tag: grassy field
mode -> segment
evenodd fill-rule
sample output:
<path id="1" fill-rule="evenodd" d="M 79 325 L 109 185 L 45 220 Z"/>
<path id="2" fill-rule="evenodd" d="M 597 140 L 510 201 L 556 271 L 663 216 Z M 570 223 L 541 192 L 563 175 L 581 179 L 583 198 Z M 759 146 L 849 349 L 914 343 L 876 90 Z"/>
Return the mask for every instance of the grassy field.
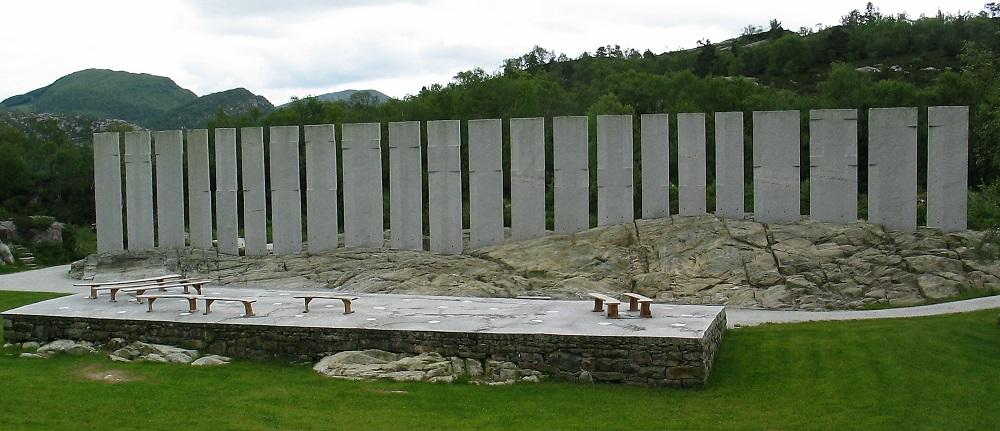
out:
<path id="1" fill-rule="evenodd" d="M 0 359 L 0 429 L 131 429 L 154 430 L 199 429 L 213 430 L 300 429 L 400 430 L 477 429 L 590 429 L 613 430 L 677 429 L 752 429 L 769 430 L 884 429 L 983 430 L 1000 428 L 1000 366 L 1000 329 L 996 324 L 997 310 L 926 318 L 777 325 L 740 329 L 726 333 L 709 386 L 698 390 L 657 389 L 550 382 L 497 387 L 381 382 L 347 382 L 320 377 L 307 366 L 270 362 L 238 361 L 224 367 L 203 369 L 179 365 L 113 363 L 101 357 L 58 357 L 46 360 L 14 358 L 9 350 Z M 46 298 L 46 294 L 0 293 L 0 310 Z M 112 384 L 101 380 L 110 373 L 128 381 Z"/>

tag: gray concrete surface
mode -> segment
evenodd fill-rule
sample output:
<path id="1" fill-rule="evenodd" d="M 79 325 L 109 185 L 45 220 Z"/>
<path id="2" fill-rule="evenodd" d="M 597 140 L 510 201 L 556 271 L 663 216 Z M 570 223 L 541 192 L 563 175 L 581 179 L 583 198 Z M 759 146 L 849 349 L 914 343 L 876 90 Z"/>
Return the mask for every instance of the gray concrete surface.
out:
<path id="1" fill-rule="evenodd" d="M 500 119 L 468 120 L 469 172 L 470 249 L 504 242 L 503 212 L 502 141 L 502 124 Z"/>
<path id="2" fill-rule="evenodd" d="M 597 208 L 597 225 L 602 226 L 634 222 L 633 196 L 633 136 L 631 115 L 597 115 L 597 187 L 598 191 Z"/>
<path id="3" fill-rule="evenodd" d="M 390 242 L 392 248 L 408 250 L 423 250 L 422 213 L 422 172 L 421 161 L 422 155 L 420 122 L 415 121 L 407 122 L 391 122 L 388 127 L 389 139 L 389 146 Z"/>
<path id="4" fill-rule="evenodd" d="M 209 142 L 207 129 L 187 130 L 187 169 L 189 230 L 191 246 L 202 249 L 208 249 L 212 248 L 213 233 L 211 185 L 209 163 Z"/>
<path id="5" fill-rule="evenodd" d="M 341 142 L 343 159 L 344 245 L 348 247 L 360 247 L 379 248 L 384 244 L 383 221 L 382 177 L 381 162 L 381 129 L 379 123 L 343 124 Z"/>
<path id="6" fill-rule="evenodd" d="M 589 174 L 588 151 L 589 140 L 588 117 L 584 116 L 553 117 L 553 156 L 554 228 L 555 232 L 565 234 L 583 231 L 589 229 Z"/>
<path id="7" fill-rule="evenodd" d="M 337 160 L 334 125 L 330 124 L 324 125 L 304 125 L 305 152 L 306 156 L 307 245 L 309 253 L 317 253 L 334 249 L 338 246 L 338 224 L 337 179 Z"/>
<path id="8" fill-rule="evenodd" d="M 695 216 L 705 214 L 707 205 L 706 199 L 707 185 L 707 155 L 705 117 L 705 113 L 681 113 L 677 115 L 678 157 L 678 213 L 682 216 Z"/>
<path id="9" fill-rule="evenodd" d="M 429 228 L 430 251 L 443 254 L 460 254 L 463 248 L 462 196 L 461 179 L 460 120 L 455 120 L 427 121 L 427 137 Z"/>
<path id="10" fill-rule="evenodd" d="M 927 195 L 927 226 L 941 229 L 945 231 L 959 231 L 967 229 L 967 211 L 969 131 L 969 108 L 965 106 L 928 107 L 928 150 Z"/>
<path id="11" fill-rule="evenodd" d="M 118 132 L 108 132 L 106 133 L 95 133 L 94 138 L 95 205 L 96 209 L 97 247 L 99 252 L 116 252 L 124 249 L 124 226 L 122 212 L 122 203 L 120 141 L 120 136 Z"/>
<path id="12" fill-rule="evenodd" d="M 156 166 L 155 172 L 156 184 L 156 211 L 157 247 L 165 249 L 178 248 L 186 245 L 183 161 L 183 135 L 180 130 L 153 132 L 153 137 Z"/>
<path id="13" fill-rule="evenodd" d="M 766 223 L 796 221 L 800 219 L 800 159 L 800 113 L 796 111 L 766 111 L 753 113 L 753 160 L 754 220 Z"/>
<path id="14" fill-rule="evenodd" d="M 743 219 L 745 215 L 744 156 L 744 141 L 743 112 L 717 112 L 715 116 L 715 147 L 716 169 L 716 209 L 715 213 L 718 217 L 734 219 Z"/>
<path id="15" fill-rule="evenodd" d="M 810 110 L 810 154 L 810 218 L 817 221 L 844 224 L 857 222 L 858 198 L 857 194 L 858 174 L 857 110 L 851 109 Z"/>
<path id="16" fill-rule="evenodd" d="M 511 118 L 510 123 L 511 171 L 510 183 L 511 191 L 511 240 L 522 240 L 542 237 L 545 232 L 545 175 L 544 118 Z"/>
<path id="17" fill-rule="evenodd" d="M 917 108 L 872 108 L 869 112 L 868 177 L 868 222 L 882 225 L 888 229 L 912 231 L 916 229 L 917 219 Z"/>
<path id="18" fill-rule="evenodd" d="M 640 142 L 642 186 L 642 199 L 641 210 L 642 218 L 653 218 L 668 217 L 670 213 L 669 190 L 670 167 L 669 144 L 669 114 L 643 114 L 640 118 Z"/>
<path id="19" fill-rule="evenodd" d="M 243 232 L 245 240 L 245 254 L 249 256 L 260 256 L 268 254 L 267 237 L 266 178 L 265 174 L 264 155 L 263 128 L 259 127 L 240 128 L 241 170 L 241 183 L 243 210 Z"/>
<path id="20" fill-rule="evenodd" d="M 273 244 L 274 254 L 290 254 L 302 252 L 302 221 L 299 167 L 299 130 L 297 126 L 272 126 L 270 130 L 269 145 L 269 176 L 270 180 Z"/>
<path id="21" fill-rule="evenodd" d="M 217 248 L 220 253 L 235 255 L 239 255 L 238 228 L 238 181 L 236 139 L 236 129 L 232 128 L 215 129 L 215 147 L 216 182 L 215 189 L 216 209 Z"/>
<path id="22" fill-rule="evenodd" d="M 124 158 L 126 179 L 125 183 L 127 240 L 127 249 L 132 250 L 148 250 L 154 248 L 153 196 L 151 142 L 150 132 L 146 131 L 125 132 L 125 149 Z"/>

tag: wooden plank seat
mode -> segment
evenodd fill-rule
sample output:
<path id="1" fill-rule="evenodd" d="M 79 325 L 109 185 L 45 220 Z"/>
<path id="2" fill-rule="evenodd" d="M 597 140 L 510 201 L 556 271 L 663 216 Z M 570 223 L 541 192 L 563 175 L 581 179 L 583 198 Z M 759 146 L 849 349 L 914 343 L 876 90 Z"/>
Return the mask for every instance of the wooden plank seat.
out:
<path id="1" fill-rule="evenodd" d="M 358 297 L 352 296 L 321 294 L 316 294 L 312 295 L 307 295 L 293 296 L 295 298 L 304 300 L 304 309 L 303 313 L 309 313 L 309 305 L 312 300 L 318 299 L 342 300 L 344 307 L 344 314 L 350 314 L 354 312 L 352 308 L 352 301 L 358 299 Z"/>
<path id="2" fill-rule="evenodd" d="M 137 285 L 145 283 L 161 283 L 168 280 L 181 278 L 184 276 L 177 274 L 167 274 L 169 275 L 158 276 L 132 280 L 108 281 L 97 282 L 79 283 L 74 284 L 74 286 L 87 287 L 94 287 L 105 286 L 120 285 L 133 284 Z"/>
<path id="3" fill-rule="evenodd" d="M 152 286 L 157 286 L 167 284 L 171 284 L 189 280 L 180 277 L 179 275 L 170 275 L 165 277 L 146 279 L 132 280 L 112 282 L 92 283 L 82 283 L 74 284 L 74 286 L 85 287 L 90 287 L 90 299 L 96 299 L 99 291 L 106 290 L 112 293 L 112 301 L 114 301 L 114 297 L 119 289 L 129 287 Z"/>
<path id="4" fill-rule="evenodd" d="M 186 299 L 189 304 L 189 312 L 193 313 L 197 311 L 197 305 L 196 300 L 203 297 L 199 295 L 185 294 L 166 294 L 160 294 L 138 295 L 136 297 L 147 300 L 148 306 L 147 312 L 153 312 L 153 304 L 157 299 L 166 298 Z"/>
<path id="5" fill-rule="evenodd" d="M 251 305 L 256 302 L 256 299 L 246 298 L 213 297 L 209 297 L 201 296 L 200 298 L 205 300 L 205 310 L 203 314 L 208 315 L 210 312 L 211 306 L 215 301 L 234 302 L 242 302 L 245 308 L 245 313 L 244 317 L 250 317 L 255 316 Z"/>
<path id="6" fill-rule="evenodd" d="M 203 294 L 203 285 L 212 281 L 210 280 L 192 280 L 182 279 L 177 282 L 163 285 L 152 285 L 132 287 L 122 287 L 117 290 L 110 290 L 111 294 L 111 302 L 116 302 L 116 295 L 118 291 L 136 294 L 138 303 L 142 303 L 142 301 L 138 296 L 144 295 L 147 290 L 157 290 L 164 291 L 170 289 L 182 288 L 184 294 L 190 294 L 190 289 L 194 288 L 199 296 Z"/>
<path id="7" fill-rule="evenodd" d="M 588 293 L 589 296 L 593 298 L 595 302 L 593 312 L 600 312 L 604 310 L 604 305 L 607 304 L 607 318 L 619 318 L 619 310 L 620 301 L 612 297 L 598 293 Z"/>
<path id="8" fill-rule="evenodd" d="M 629 311 L 640 311 L 640 318 L 652 318 L 651 309 L 652 299 L 636 293 L 626 292 L 621 294 L 629 299 Z"/>

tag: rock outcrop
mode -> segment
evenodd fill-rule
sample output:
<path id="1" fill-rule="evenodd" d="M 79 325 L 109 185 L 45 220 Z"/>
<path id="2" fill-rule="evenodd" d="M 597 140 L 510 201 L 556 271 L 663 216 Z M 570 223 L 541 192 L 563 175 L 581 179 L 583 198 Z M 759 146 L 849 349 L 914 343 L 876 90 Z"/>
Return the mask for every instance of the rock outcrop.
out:
<path id="1" fill-rule="evenodd" d="M 354 380 L 371 379 L 388 379 L 398 381 L 422 381 L 450 383 L 461 377 L 467 377 L 473 382 L 489 384 L 507 384 L 519 381 L 528 382 L 537 382 L 545 376 L 538 371 L 518 368 L 515 363 L 489 360 L 482 361 L 456 357 L 447 358 L 437 353 L 429 352 L 417 355 L 392 353 L 380 350 L 365 350 L 363 351 L 344 351 L 323 358 L 314 365 L 313 370 L 330 377 Z"/>
<path id="2" fill-rule="evenodd" d="M 12 264 L 14 263 L 14 259 L 12 253 L 10 249 L 7 245 L 0 241 L 0 266 Z"/>
<path id="3" fill-rule="evenodd" d="M 427 252 L 380 249 L 339 249 L 321 254 L 256 257 L 222 255 L 212 251 L 187 249 L 92 256 L 73 265 L 75 277 L 110 279 L 138 277 L 153 273 L 180 272 L 193 277 L 208 277 L 231 287 L 246 286 L 286 289 L 318 287 L 361 293 L 396 293 L 496 297 L 528 295 L 561 298 L 584 298 L 587 292 L 637 292 L 665 303 L 722 304 L 757 308 L 818 310 L 859 308 L 871 304 L 912 305 L 956 295 L 969 288 L 1000 290 L 1000 261 L 976 255 L 977 245 L 985 239 L 982 232 L 944 233 L 930 229 L 896 233 L 868 223 L 841 225 L 812 222 L 768 225 L 747 220 L 723 220 L 711 216 L 673 217 L 595 228 L 572 235 L 557 235 L 475 249 L 463 255 L 438 255 Z"/>

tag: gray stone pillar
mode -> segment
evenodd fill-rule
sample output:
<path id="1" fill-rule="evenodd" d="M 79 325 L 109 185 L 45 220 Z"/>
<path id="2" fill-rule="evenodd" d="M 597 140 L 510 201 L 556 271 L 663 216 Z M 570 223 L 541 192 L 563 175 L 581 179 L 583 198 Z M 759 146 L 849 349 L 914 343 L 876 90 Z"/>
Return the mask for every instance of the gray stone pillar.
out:
<path id="1" fill-rule="evenodd" d="M 261 256 L 267 254 L 267 218 L 265 194 L 266 186 L 264 163 L 263 129 L 259 127 L 240 128 L 241 169 L 242 177 L 243 207 L 243 227 L 245 242 L 245 255 L 250 256 Z"/>
<path id="2" fill-rule="evenodd" d="M 121 166 L 119 133 L 115 132 L 94 133 L 95 208 L 96 212 L 97 248 L 99 253 L 117 252 L 124 250 L 123 231 L 121 176 Z"/>
<path id="3" fill-rule="evenodd" d="M 670 183 L 669 166 L 669 114 L 643 114 L 640 119 L 642 176 L 642 217 L 647 219 L 669 217 L 670 213 L 669 188 Z"/>
<path id="4" fill-rule="evenodd" d="M 420 122 L 416 121 L 389 123 L 390 215 L 390 243 L 392 248 L 410 250 L 423 250 L 422 209 L 422 168 L 421 161 L 422 155 Z"/>
<path id="5" fill-rule="evenodd" d="M 544 176 L 545 160 L 544 142 L 545 138 L 543 118 L 511 118 L 510 123 L 511 155 L 511 240 L 521 240 L 542 237 L 545 232 L 545 180 Z"/>
<path id="6" fill-rule="evenodd" d="M 942 106 L 928 108 L 928 166 L 927 189 L 927 226 L 947 231 L 961 231 L 967 229 L 967 215 L 969 108 L 965 106 Z"/>
<path id="7" fill-rule="evenodd" d="M 800 115 L 798 111 L 767 111 L 753 113 L 754 219 L 764 223 L 776 223 L 796 221 L 800 219 L 800 176 L 799 171 Z"/>
<path id="8" fill-rule="evenodd" d="M 299 131 L 297 126 L 271 126 L 269 137 L 269 170 L 271 191 L 273 246 L 274 253 L 278 255 L 301 253 L 302 249 L 302 221 L 299 167 Z"/>
<path id="9" fill-rule="evenodd" d="M 183 133 L 179 131 L 159 131 L 153 133 L 156 158 L 156 184 L 157 246 L 161 248 L 179 248 L 185 246 L 185 223 L 183 149 Z"/>
<path id="10" fill-rule="evenodd" d="M 143 131 L 138 132 L 126 132 L 125 137 L 126 210 L 128 250 L 149 250 L 154 248 L 153 203 L 153 195 L 150 133 Z"/>
<path id="11" fill-rule="evenodd" d="M 716 198 L 716 216 L 731 219 L 743 219 L 745 215 L 744 200 L 744 137 L 743 112 L 716 112 L 715 117 Z"/>
<path id="12" fill-rule="evenodd" d="M 236 129 L 230 128 L 215 129 L 215 151 L 216 183 L 215 188 L 216 207 L 217 245 L 220 253 L 235 255 L 239 255 L 238 236 L 238 209 L 237 202 L 238 188 L 236 138 Z"/>
<path id="13" fill-rule="evenodd" d="M 917 182 L 917 108 L 874 108 L 869 110 L 868 181 L 868 216 L 871 223 L 883 225 L 886 229 L 899 230 L 916 230 Z"/>
<path id="14" fill-rule="evenodd" d="M 383 223 L 383 203 L 380 141 L 381 141 L 380 123 L 343 124 L 342 139 L 344 193 L 344 214 L 345 246 L 350 247 L 381 248 L 384 242 Z"/>
<path id="15" fill-rule="evenodd" d="M 597 149 L 598 226 L 626 223 L 630 223 L 634 220 L 633 199 L 633 140 L 631 115 L 598 115 L 597 120 L 598 144 Z"/>
<path id="16" fill-rule="evenodd" d="M 844 224 L 857 222 L 858 153 L 857 148 L 857 111 L 853 109 L 810 110 L 810 219 L 817 221 Z"/>
<path id="17" fill-rule="evenodd" d="M 335 140 L 335 130 L 332 124 L 325 125 L 308 125 L 304 127 L 306 159 L 307 245 L 309 253 L 319 253 L 337 248 L 339 231 L 337 191 L 337 158 Z"/>
<path id="18" fill-rule="evenodd" d="M 476 248 L 503 242 L 504 238 L 503 225 L 503 196 L 501 119 L 484 119 L 482 120 L 470 120 L 468 124 L 469 146 L 470 238 L 470 248 Z"/>
<path id="19" fill-rule="evenodd" d="M 187 130 L 187 163 L 188 209 L 190 244 L 194 248 L 207 250 L 212 248 L 213 232 L 212 209 L 212 195 L 209 165 L 209 147 L 208 130 L 204 129 Z"/>
<path id="20" fill-rule="evenodd" d="M 678 163 L 679 215 L 686 216 L 693 216 L 706 214 L 707 153 L 706 146 L 705 113 L 681 113 L 677 115 L 678 129 Z"/>
<path id="21" fill-rule="evenodd" d="M 571 117 L 553 117 L 554 217 L 555 232 L 565 234 L 583 231 L 589 229 L 590 220 L 589 215 L 589 143 L 588 116 L 575 116 Z"/>
<path id="22" fill-rule="evenodd" d="M 429 221 L 430 251 L 443 254 L 460 254 L 463 248 L 462 233 L 462 208 L 460 134 L 460 120 L 455 120 L 427 121 L 428 151 Z"/>

